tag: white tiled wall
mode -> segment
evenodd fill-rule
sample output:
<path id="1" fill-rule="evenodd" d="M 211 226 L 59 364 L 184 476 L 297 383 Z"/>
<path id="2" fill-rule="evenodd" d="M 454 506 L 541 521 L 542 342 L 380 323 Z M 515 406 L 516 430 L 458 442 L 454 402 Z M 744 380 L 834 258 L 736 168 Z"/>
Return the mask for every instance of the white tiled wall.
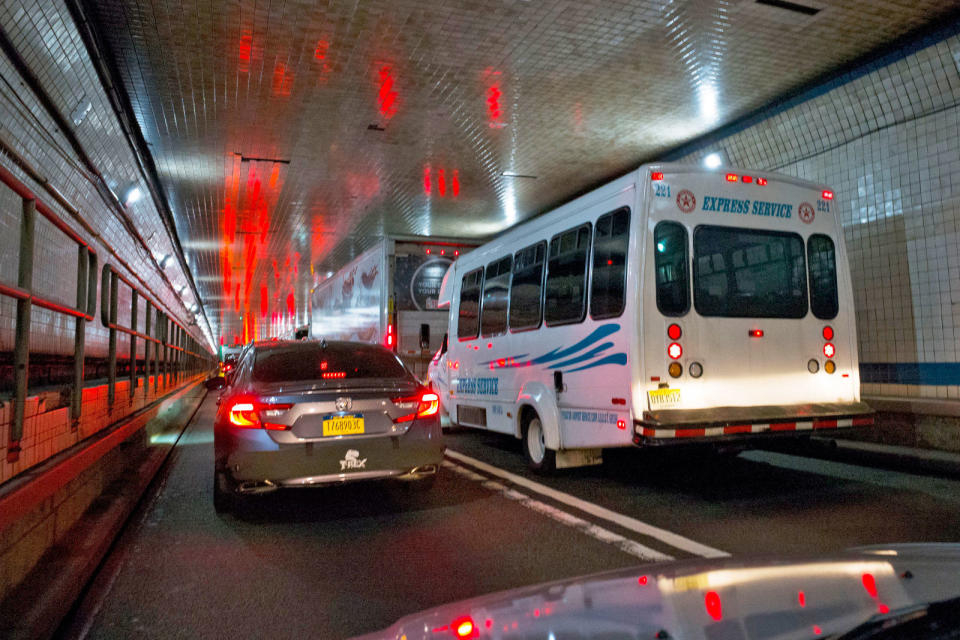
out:
<path id="1" fill-rule="evenodd" d="M 844 226 L 855 293 L 860 357 L 862 363 L 957 363 L 960 350 L 960 105 L 960 39 L 955 34 L 865 74 L 852 73 L 827 86 L 828 90 L 788 109 L 773 112 L 755 124 L 687 154 L 683 159 L 698 163 L 706 153 L 723 150 L 733 167 L 774 170 L 833 186 Z M 864 383 L 864 393 L 934 397 L 959 397 L 956 379 L 942 378 L 933 385 Z"/>
<path id="2" fill-rule="evenodd" d="M 0 126 L 0 136 L 66 197 L 85 219 L 149 285 L 153 293 L 187 326 L 192 322 L 175 292 L 165 284 L 149 252 L 159 256 L 175 251 L 151 198 L 144 198 L 130 207 L 128 212 L 140 234 L 148 241 L 149 253 L 123 227 L 117 214 L 97 192 L 89 176 L 69 144 L 5 56 L 0 56 Z M 137 165 L 65 4 L 43 0 L 25 0 L 0 4 L 0 23 L 34 74 L 68 120 L 78 104 L 89 100 L 93 108 L 75 132 L 86 152 L 116 194 L 133 179 L 147 193 Z M 73 306 L 76 301 L 77 246 L 38 214 L 33 285 L 36 293 Z M 21 204 L 20 198 L 0 183 L 0 282 L 16 285 Z M 69 355 L 73 349 L 73 320 L 34 306 L 31 333 L 31 351 Z M 100 238 L 91 238 L 36 184 L 0 152 L 0 164 L 12 172 L 96 248 L 100 267 L 109 262 L 129 278 Z M 6 297 L 0 300 L 0 352 L 13 349 L 15 304 Z M 107 332 L 100 323 L 99 311 L 94 321 L 87 323 L 87 355 L 106 356 Z M 174 260 L 165 269 L 175 286 L 185 285 L 188 279 Z M 121 357 L 127 353 L 126 340 L 119 340 Z M 121 293 L 121 306 L 129 303 L 129 292 Z M 138 323 L 143 327 L 142 300 Z M 130 317 L 127 309 L 121 317 Z"/>

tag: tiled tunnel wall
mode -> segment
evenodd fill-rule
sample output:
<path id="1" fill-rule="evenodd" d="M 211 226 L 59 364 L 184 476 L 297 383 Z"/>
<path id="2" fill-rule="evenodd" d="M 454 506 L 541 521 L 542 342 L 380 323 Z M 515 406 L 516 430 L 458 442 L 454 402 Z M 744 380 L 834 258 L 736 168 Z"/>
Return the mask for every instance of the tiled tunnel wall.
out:
<path id="1" fill-rule="evenodd" d="M 108 252 L 104 238 L 141 278 L 149 284 L 152 298 L 160 300 L 173 317 L 200 337 L 195 320 L 173 289 L 162 278 L 154 259 L 175 252 L 152 198 L 146 197 L 128 207 L 129 216 L 148 246 L 144 247 L 126 230 L 117 211 L 101 197 L 77 155 L 6 55 L 0 55 L 0 137 L 64 195 L 101 237 L 89 239 L 98 254 L 98 268 L 109 262 L 128 278 L 134 279 Z M 136 161 L 67 8 L 62 2 L 26 0 L 0 4 L 0 25 L 60 112 L 69 120 L 89 102 L 90 108 L 82 122 L 74 127 L 74 133 L 115 194 L 136 181 L 144 194 L 148 193 Z M 76 301 L 77 253 L 76 245 L 39 214 L 36 225 L 34 292 L 72 307 Z M 0 184 L 0 282 L 16 286 L 22 200 L 4 185 Z M 73 319 L 34 306 L 31 330 L 31 353 L 73 354 Z M 41 186 L 32 181 L 1 151 L 0 162 L 83 236 L 88 237 L 54 201 Z M 16 301 L 0 295 L 0 353 L 13 350 Z M 86 325 L 86 355 L 101 358 L 107 355 L 108 332 L 99 320 L 99 294 L 97 317 Z M 175 287 L 187 285 L 187 278 L 176 260 L 170 260 L 164 270 Z M 120 324 L 129 325 L 130 288 L 120 287 Z M 122 334 L 117 341 L 120 359 L 127 357 L 130 342 Z M 138 318 L 139 331 L 144 331 L 144 303 L 141 297 Z M 143 341 L 139 341 L 139 356 L 143 356 Z"/>
<path id="2" fill-rule="evenodd" d="M 677 159 L 699 163 L 708 152 L 721 152 L 732 167 L 777 171 L 833 186 L 849 253 L 855 299 L 863 394 L 960 399 L 960 105 L 960 37 L 953 31 L 923 39 L 910 49 L 894 52 L 799 96 L 781 107 L 767 109 L 715 137 L 679 151 Z"/>
<path id="3" fill-rule="evenodd" d="M 147 283 L 147 294 L 196 338 L 203 340 L 195 320 L 174 289 L 188 282 L 177 260 L 169 260 L 164 269 L 172 286 L 164 280 L 155 259 L 175 252 L 152 198 L 146 197 L 126 207 L 128 216 L 145 241 L 142 245 L 126 227 L 119 210 L 97 191 L 95 180 L 9 55 L 0 52 L 0 139 L 67 200 L 92 230 L 87 230 L 4 151 L 0 149 L 0 163 L 97 251 L 97 287 L 101 269 L 106 263 L 132 282 L 139 276 Z M 61 1 L 28 0 L 0 4 L 0 26 L 54 105 L 65 116 L 86 153 L 116 194 L 133 182 L 147 193 L 138 165 L 68 10 Z M 193 371 L 171 376 L 146 390 L 142 383 L 131 396 L 127 376 L 118 371 L 117 402 L 108 406 L 101 378 L 106 376 L 109 330 L 101 323 L 99 290 L 93 320 L 85 323 L 86 342 L 85 355 L 98 366 L 88 366 L 80 420 L 71 420 L 68 414 L 69 387 L 29 383 L 19 455 L 7 457 L 13 451 L 12 352 L 14 348 L 17 302 L 12 297 L 0 296 L 0 484 L 177 389 Z M 72 308 L 76 305 L 78 245 L 39 213 L 36 217 L 32 289 L 35 294 Z M 34 305 L 31 314 L 30 341 L 31 375 L 40 369 L 41 356 L 63 356 L 68 372 L 74 349 L 74 318 Z M 23 199 L 6 185 L 0 182 L 0 283 L 17 286 Z M 130 326 L 132 290 L 124 284 L 119 289 L 119 325 Z M 118 361 L 129 360 L 129 337 L 119 332 L 117 342 Z M 139 297 L 137 331 L 145 332 L 145 301 Z M 137 341 L 137 357 L 144 358 L 143 339 Z M 82 121 L 74 116 L 87 111 Z"/>

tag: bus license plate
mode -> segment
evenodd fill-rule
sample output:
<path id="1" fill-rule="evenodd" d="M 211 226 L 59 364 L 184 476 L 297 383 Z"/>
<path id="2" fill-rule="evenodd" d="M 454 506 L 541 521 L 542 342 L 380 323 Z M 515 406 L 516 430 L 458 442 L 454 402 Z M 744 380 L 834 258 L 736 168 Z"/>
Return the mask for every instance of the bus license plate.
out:
<path id="1" fill-rule="evenodd" d="M 650 409 L 653 410 L 671 408 L 675 407 L 680 404 L 680 389 L 658 389 L 647 392 Z"/>
<path id="2" fill-rule="evenodd" d="M 364 434 L 364 420 L 362 416 L 358 415 L 350 415 L 346 416 L 328 416 L 323 419 L 322 428 L 323 437 L 332 436 Z"/>

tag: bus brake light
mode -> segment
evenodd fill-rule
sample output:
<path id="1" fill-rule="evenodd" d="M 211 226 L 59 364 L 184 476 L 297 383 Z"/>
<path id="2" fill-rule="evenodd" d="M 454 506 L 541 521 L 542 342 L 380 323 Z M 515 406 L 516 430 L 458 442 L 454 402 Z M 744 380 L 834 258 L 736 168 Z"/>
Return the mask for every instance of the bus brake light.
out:
<path id="1" fill-rule="evenodd" d="M 748 184 L 753 182 L 753 178 L 751 176 L 745 175 L 741 178 L 743 183 L 748 183 Z"/>
<path id="2" fill-rule="evenodd" d="M 674 342 L 669 345 L 667 351 L 668 356 L 672 359 L 675 360 L 679 359 L 682 355 L 682 346 L 678 343 Z"/>
<path id="3" fill-rule="evenodd" d="M 758 177 L 756 181 L 756 184 L 761 186 L 765 186 L 767 185 L 767 181 L 765 178 L 759 177 Z"/>
<path id="4" fill-rule="evenodd" d="M 668 328 L 668 337 L 672 340 L 679 340 L 682 334 L 682 330 L 680 326 L 676 324 L 671 324 Z"/>
<path id="5" fill-rule="evenodd" d="M 828 190 L 824 190 L 822 193 L 822 199 L 827 200 L 831 200 L 834 198 L 834 194 L 832 191 Z"/>
<path id="6" fill-rule="evenodd" d="M 831 343 L 826 343 L 823 348 L 823 353 L 825 357 L 829 358 L 833 358 L 835 354 L 835 346 Z"/>
<path id="7" fill-rule="evenodd" d="M 762 338 L 764 335 L 764 331 L 760 329 L 752 329 L 754 330 L 749 330 L 748 333 L 749 337 L 756 338 Z"/>
<path id="8" fill-rule="evenodd" d="M 726 175 L 726 181 L 731 182 L 736 182 L 739 180 L 739 176 L 737 174 L 729 173 L 727 174 Z"/>
<path id="9" fill-rule="evenodd" d="M 652 172 L 651 175 L 651 180 L 654 181 L 660 181 L 664 179 L 664 175 L 663 172 Z"/>
<path id="10" fill-rule="evenodd" d="M 822 333 L 823 338 L 828 341 L 832 340 L 834 336 L 834 332 L 831 326 L 824 326 Z"/>

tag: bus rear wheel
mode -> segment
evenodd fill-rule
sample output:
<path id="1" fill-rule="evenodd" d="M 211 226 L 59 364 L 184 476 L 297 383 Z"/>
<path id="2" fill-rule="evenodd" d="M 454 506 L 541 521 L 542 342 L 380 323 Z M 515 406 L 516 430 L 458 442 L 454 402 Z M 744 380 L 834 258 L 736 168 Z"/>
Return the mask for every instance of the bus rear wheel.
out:
<path id="1" fill-rule="evenodd" d="M 523 433 L 524 450 L 529 468 L 537 473 L 545 475 L 553 473 L 556 468 L 556 452 L 546 447 L 543 425 L 537 413 L 532 412 L 525 425 Z"/>

